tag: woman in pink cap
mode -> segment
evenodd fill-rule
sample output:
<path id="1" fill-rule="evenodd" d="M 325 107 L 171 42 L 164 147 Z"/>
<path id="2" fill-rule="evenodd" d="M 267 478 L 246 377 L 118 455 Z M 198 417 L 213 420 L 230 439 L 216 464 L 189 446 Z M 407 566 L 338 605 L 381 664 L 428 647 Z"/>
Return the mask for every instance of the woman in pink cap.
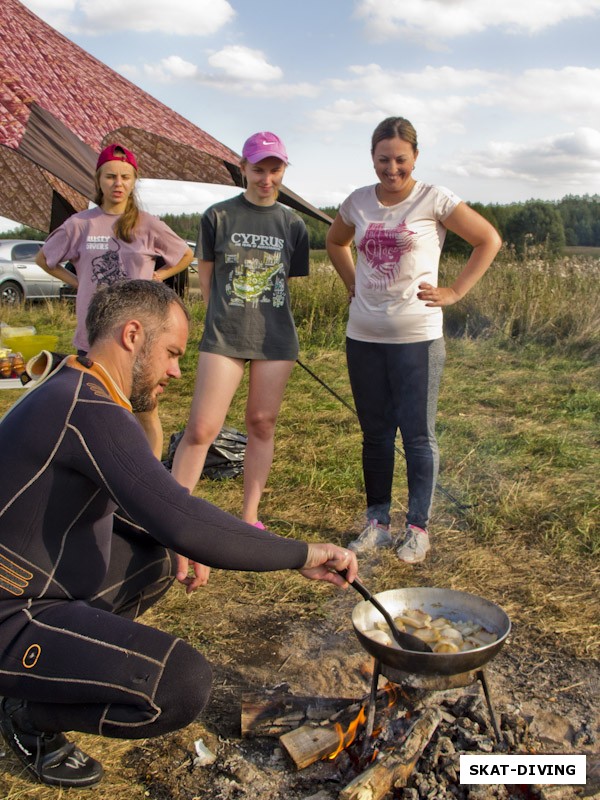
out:
<path id="1" fill-rule="evenodd" d="M 76 301 L 76 332 L 73 340 L 79 356 L 85 356 L 89 347 L 85 323 L 88 306 L 91 298 L 97 289 L 123 280 L 142 279 L 163 281 L 185 269 L 193 259 L 192 250 L 165 223 L 139 208 L 135 194 L 135 188 L 138 177 L 138 167 L 135 154 L 116 142 L 104 148 L 98 157 L 95 176 L 96 195 L 94 199 L 97 207 L 72 215 L 57 229 L 50 234 L 36 260 L 40 267 L 77 290 Z M 162 428 L 156 407 L 146 407 L 149 402 L 140 397 L 133 406 L 157 458 L 162 457 L 163 441 Z M 75 269 L 75 275 L 60 264 L 70 261 Z M 160 256 L 165 265 L 155 270 L 156 262 Z"/>
<path id="2" fill-rule="evenodd" d="M 245 457 L 243 519 L 259 527 L 264 527 L 258 520 L 258 507 L 271 467 L 274 450 L 274 431 L 285 388 L 298 354 L 298 338 L 291 311 L 288 284 L 289 277 L 307 275 L 309 270 L 309 246 L 307 230 L 300 217 L 276 201 L 288 161 L 284 143 L 272 132 L 258 132 L 244 143 L 240 166 L 246 187 L 243 194 L 211 206 L 202 217 L 197 250 L 200 286 L 207 308 L 204 334 L 201 341 L 195 389 L 188 424 L 174 456 L 172 475 L 192 492 L 199 480 L 208 450 L 223 425 L 232 400 L 244 374 L 245 364 L 249 362 L 249 385 L 245 419 L 248 437 Z M 195 564 L 198 585 L 207 581 L 208 569 Z"/>

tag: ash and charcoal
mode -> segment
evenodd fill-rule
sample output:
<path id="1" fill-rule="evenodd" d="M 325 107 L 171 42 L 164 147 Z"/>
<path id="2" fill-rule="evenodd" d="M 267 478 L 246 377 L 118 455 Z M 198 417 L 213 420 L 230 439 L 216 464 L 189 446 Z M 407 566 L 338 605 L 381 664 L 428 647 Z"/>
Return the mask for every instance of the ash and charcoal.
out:
<path id="1" fill-rule="evenodd" d="M 199 724 L 196 739 L 202 734 L 205 743 L 217 756 L 216 762 L 201 768 L 190 754 L 185 758 L 184 736 L 164 737 L 164 752 L 156 750 L 156 741 L 148 743 L 144 772 L 151 800 L 188 800 L 209 797 L 213 800 L 240 800 L 259 797 L 264 800 L 338 800 L 345 787 L 363 770 L 367 769 L 375 747 L 382 753 L 389 747 L 399 748 L 414 722 L 428 709 L 435 708 L 440 712 L 441 719 L 404 787 L 391 789 L 381 800 L 565 800 L 576 796 L 563 787 L 558 795 L 551 794 L 551 787 L 465 786 L 459 785 L 459 758 L 461 753 L 522 753 L 544 751 L 533 732 L 533 721 L 517 705 L 505 706 L 498 718 L 503 742 L 498 745 L 491 727 L 487 707 L 481 694 L 472 688 L 443 693 L 402 692 L 393 706 L 377 709 L 375 724 L 376 733 L 364 754 L 363 726 L 359 727 L 357 739 L 333 760 L 322 760 L 297 771 L 276 739 L 263 736 L 239 740 L 232 728 L 229 738 L 208 734 Z M 582 725 L 580 735 L 589 747 L 595 735 L 595 726 Z M 157 774 L 170 777 L 168 783 L 157 784 Z M 175 750 L 181 754 L 179 766 L 172 760 Z"/>
<path id="2" fill-rule="evenodd" d="M 485 704 L 479 695 L 466 693 L 457 698 L 447 698 L 438 703 L 441 714 L 441 721 L 416 765 L 406 786 L 395 790 L 389 797 L 399 800 L 469 800 L 498 798 L 504 800 L 527 800 L 542 797 L 534 788 L 527 794 L 514 788 L 502 786 L 468 786 L 459 784 L 459 758 L 461 753 L 492 753 L 527 752 L 534 744 L 530 736 L 528 721 L 520 715 L 503 713 L 500 718 L 501 743 L 496 741 Z M 366 744 L 362 732 L 353 743 L 337 757 L 338 772 L 337 779 L 342 787 L 346 785 L 372 763 L 379 753 L 391 747 L 400 747 L 410 734 L 413 724 L 423 707 L 420 702 L 426 699 L 423 693 L 413 692 L 417 707 L 403 708 L 397 705 L 383 713 L 393 716 L 382 723 L 379 713 L 377 723 L 380 727 Z M 405 702 L 410 696 L 403 692 Z"/>
<path id="3" fill-rule="evenodd" d="M 471 786 L 459 784 L 460 765 L 459 758 L 461 753 L 491 753 L 526 752 L 533 744 L 529 735 L 528 723 L 524 718 L 517 715 L 502 714 L 500 720 L 502 742 L 498 743 L 491 731 L 484 704 L 481 698 L 475 695 L 465 695 L 455 702 L 443 701 L 440 705 L 442 712 L 442 720 L 414 770 L 406 788 L 400 789 L 394 797 L 403 800 L 432 800 L 436 798 L 456 798 L 470 800 L 477 798 L 523 798 L 527 796 L 505 786 Z M 531 797 L 540 796 L 532 793 Z"/>

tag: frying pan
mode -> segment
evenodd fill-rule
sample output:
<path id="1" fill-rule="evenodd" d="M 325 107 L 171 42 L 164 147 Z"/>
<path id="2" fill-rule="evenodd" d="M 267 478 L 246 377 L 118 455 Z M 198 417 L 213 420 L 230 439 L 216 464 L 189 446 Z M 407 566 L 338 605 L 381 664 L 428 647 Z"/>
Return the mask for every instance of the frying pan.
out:
<path id="1" fill-rule="evenodd" d="M 355 578 L 351 585 L 361 596 L 375 607 L 383 617 L 387 623 L 393 638 L 401 649 L 423 652 L 432 652 L 432 648 L 426 643 L 417 637 L 400 630 L 396 625 L 392 616 L 386 609 L 358 578 Z M 345 578 L 347 577 L 347 570 L 338 570 L 338 574 Z"/>
<path id="2" fill-rule="evenodd" d="M 384 591 L 373 596 L 389 611 L 393 618 L 413 609 L 418 609 L 435 617 L 443 616 L 451 621 L 473 621 L 498 637 L 495 642 L 477 649 L 456 653 L 417 652 L 381 644 L 367 636 L 365 631 L 373 629 L 382 616 L 370 602 L 364 601 L 357 604 L 353 610 L 352 621 L 355 632 L 364 649 L 383 664 L 401 671 L 425 675 L 454 675 L 480 669 L 499 652 L 511 630 L 510 620 L 502 608 L 488 600 L 465 592 L 447 589 L 420 587 L 410 587 L 402 589 Z"/>

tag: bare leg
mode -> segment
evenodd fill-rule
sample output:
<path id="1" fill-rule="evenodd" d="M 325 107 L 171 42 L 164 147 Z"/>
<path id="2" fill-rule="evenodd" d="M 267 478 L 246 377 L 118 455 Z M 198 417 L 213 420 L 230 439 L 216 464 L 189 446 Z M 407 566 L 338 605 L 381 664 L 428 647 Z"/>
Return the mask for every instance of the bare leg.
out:
<path id="1" fill-rule="evenodd" d="M 158 412 L 158 405 L 153 410 L 145 412 L 137 412 L 135 415 L 144 430 L 147 439 L 154 454 L 159 461 L 162 457 L 163 449 L 163 431 Z"/>
<path id="2" fill-rule="evenodd" d="M 244 373 L 244 361 L 214 354 L 201 352 L 199 356 L 196 379 L 189 419 L 183 436 L 176 449 L 171 470 L 173 477 L 191 493 L 199 480 L 209 448 L 221 429 L 224 422 L 232 400 Z M 190 561 L 186 557 L 178 555 L 177 579 L 187 585 L 187 592 L 206 584 L 209 578 L 210 568 L 204 565 Z M 193 569 L 194 577 L 189 576 L 189 568 Z"/>
<path id="3" fill-rule="evenodd" d="M 200 477 L 209 448 L 223 426 L 231 402 L 244 373 L 244 361 L 210 353 L 201 352 L 199 356 L 195 387 L 188 422 L 183 436 L 176 450 L 172 467 L 172 475 L 180 484 L 193 491 Z"/>
<path id="4" fill-rule="evenodd" d="M 249 391 L 246 412 L 246 422 L 248 438 L 244 464 L 244 502 L 242 519 L 254 524 L 258 518 L 258 508 L 272 464 L 274 449 L 274 434 L 276 422 L 287 383 L 295 362 L 291 361 L 268 361 L 256 360 L 251 362 L 250 371 Z"/>

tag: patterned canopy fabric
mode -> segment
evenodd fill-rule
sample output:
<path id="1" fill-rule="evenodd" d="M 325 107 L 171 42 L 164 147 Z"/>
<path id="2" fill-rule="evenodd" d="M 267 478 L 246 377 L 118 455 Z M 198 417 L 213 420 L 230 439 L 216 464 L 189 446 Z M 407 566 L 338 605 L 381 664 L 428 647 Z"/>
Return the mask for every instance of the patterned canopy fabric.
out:
<path id="1" fill-rule="evenodd" d="M 0 18 L 0 168 L 3 178 L 0 184 L 0 215 L 46 232 L 58 226 L 71 214 L 87 207 L 94 194 L 93 178 L 97 153 L 106 145 L 117 141 L 135 152 L 142 177 L 192 181 L 233 186 L 242 184 L 238 155 L 198 127 L 145 92 L 82 49 L 40 19 L 17 0 L 3 0 Z M 284 188 L 280 196 L 282 202 L 325 221 L 331 219 L 289 190 Z"/>

